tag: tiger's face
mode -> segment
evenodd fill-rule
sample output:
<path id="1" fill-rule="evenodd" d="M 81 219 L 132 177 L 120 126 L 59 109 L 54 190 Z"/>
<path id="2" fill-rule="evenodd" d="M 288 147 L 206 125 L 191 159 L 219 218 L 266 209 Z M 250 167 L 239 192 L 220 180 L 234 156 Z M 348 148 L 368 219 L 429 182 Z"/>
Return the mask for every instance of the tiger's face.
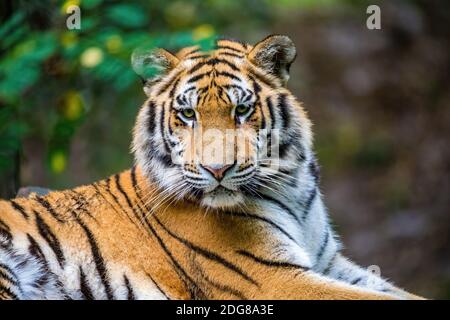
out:
<path id="1" fill-rule="evenodd" d="M 162 49 L 155 50 L 148 54 L 138 53 L 133 56 L 133 65 L 138 73 L 147 63 L 159 68 L 160 75 L 146 80 L 144 90 L 149 98 L 140 111 L 134 133 L 133 147 L 137 163 L 149 178 L 155 180 L 167 196 L 188 197 L 207 207 L 220 208 L 239 206 L 245 203 L 246 197 L 257 196 L 261 188 L 270 188 L 270 183 L 288 183 L 287 174 L 295 168 L 310 146 L 310 124 L 300 105 L 286 88 L 289 68 L 296 55 L 296 50 L 291 40 L 284 36 L 270 36 L 253 47 L 232 40 L 218 40 L 214 50 L 206 53 L 195 47 L 186 48 L 174 55 Z"/>

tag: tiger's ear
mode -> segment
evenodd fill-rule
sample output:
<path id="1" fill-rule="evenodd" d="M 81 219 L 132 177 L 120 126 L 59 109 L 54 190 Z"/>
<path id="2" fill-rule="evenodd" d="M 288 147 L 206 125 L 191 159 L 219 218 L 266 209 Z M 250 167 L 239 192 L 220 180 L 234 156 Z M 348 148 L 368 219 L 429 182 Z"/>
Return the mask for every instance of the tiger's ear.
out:
<path id="1" fill-rule="evenodd" d="M 280 35 L 273 35 L 264 39 L 255 45 L 248 55 L 249 60 L 254 64 L 271 74 L 278 77 L 282 82 L 285 86 L 289 78 L 289 70 L 292 63 L 295 59 L 297 54 L 295 46 L 293 42 L 289 37 Z"/>
<path id="2" fill-rule="evenodd" d="M 142 79 L 144 87 L 144 91 L 149 97 L 151 85 L 160 79 L 178 65 L 179 59 L 167 50 L 159 48 L 154 49 L 136 49 L 132 54 L 131 60 L 133 69 Z"/>

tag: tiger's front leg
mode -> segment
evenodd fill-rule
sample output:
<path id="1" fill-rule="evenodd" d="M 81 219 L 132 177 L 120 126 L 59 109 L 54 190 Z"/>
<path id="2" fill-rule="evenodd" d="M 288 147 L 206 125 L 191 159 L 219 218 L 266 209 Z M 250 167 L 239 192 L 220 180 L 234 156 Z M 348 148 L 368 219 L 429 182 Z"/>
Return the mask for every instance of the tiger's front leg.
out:
<path id="1" fill-rule="evenodd" d="M 330 261 L 327 268 L 322 272 L 325 276 L 359 287 L 386 293 L 399 297 L 402 299 L 423 299 L 423 298 L 405 291 L 393 285 L 376 274 L 367 269 L 365 269 L 352 262 L 338 253 Z"/>

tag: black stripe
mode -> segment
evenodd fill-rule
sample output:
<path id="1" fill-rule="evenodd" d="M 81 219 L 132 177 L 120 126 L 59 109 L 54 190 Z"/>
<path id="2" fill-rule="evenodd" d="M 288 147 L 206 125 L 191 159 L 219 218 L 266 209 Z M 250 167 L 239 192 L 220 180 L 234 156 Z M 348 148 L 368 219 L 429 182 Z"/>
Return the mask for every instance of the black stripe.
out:
<path id="1" fill-rule="evenodd" d="M 149 223 L 147 219 L 144 219 L 145 222 L 150 231 L 155 237 L 163 250 L 170 259 L 172 262 L 174 267 L 177 271 L 177 272 L 181 273 L 181 278 L 183 282 L 187 280 L 189 284 L 188 289 L 189 290 L 191 294 L 191 298 L 196 298 L 198 293 L 200 292 L 201 296 L 205 296 L 195 282 L 187 273 L 181 266 L 164 243 L 163 241 L 151 224 Z"/>
<path id="2" fill-rule="evenodd" d="M 34 257 L 39 261 L 44 272 L 42 274 L 39 278 L 35 280 L 36 286 L 41 287 L 48 283 L 51 274 L 50 270 L 48 266 L 48 263 L 41 249 L 38 244 L 31 235 L 27 234 L 28 242 L 29 240 L 30 244 L 28 248 L 30 255 Z"/>
<path id="3" fill-rule="evenodd" d="M 320 168 L 317 162 L 317 159 L 314 157 L 309 164 L 309 169 L 310 173 L 313 177 L 316 184 L 319 183 L 320 177 Z"/>
<path id="4" fill-rule="evenodd" d="M 155 112 L 156 106 L 154 102 L 152 100 L 149 104 L 148 109 L 148 115 L 147 124 L 148 128 L 147 128 L 150 135 L 151 136 L 153 135 L 155 127 Z"/>
<path id="5" fill-rule="evenodd" d="M 196 55 L 187 56 L 186 59 L 193 60 L 202 59 L 206 58 L 210 56 L 210 54 L 206 53 L 200 53 Z"/>
<path id="6" fill-rule="evenodd" d="M 313 202 L 317 194 L 317 187 L 314 187 L 309 196 L 303 207 L 302 221 L 305 221 L 309 213 Z"/>
<path id="7" fill-rule="evenodd" d="M 265 200 L 276 204 L 280 207 L 290 215 L 300 224 L 301 224 L 301 222 L 295 213 L 286 205 L 277 199 L 274 198 L 265 194 L 260 194 L 261 197 Z"/>
<path id="8" fill-rule="evenodd" d="M 0 242 L 0 247 L 3 246 L 3 247 L 8 249 L 11 248 L 12 244 L 12 241 L 13 237 L 11 233 L 10 227 L 4 222 L 0 219 L 0 237 L 2 237 L 6 240 Z"/>
<path id="9" fill-rule="evenodd" d="M 38 260 L 40 260 L 47 272 L 48 271 L 49 273 L 48 267 L 48 263 L 43 253 L 41 248 L 37 242 L 31 235 L 27 233 L 27 238 L 30 243 L 29 247 L 28 248 L 29 253 L 33 256 Z"/>
<path id="10" fill-rule="evenodd" d="M 156 239 L 163 250 L 171 261 L 176 271 L 180 275 L 181 273 L 181 280 L 186 283 L 186 280 L 188 283 L 187 288 L 191 294 L 191 298 L 196 298 L 207 297 L 202 291 L 196 284 L 196 283 L 187 273 L 181 266 L 164 243 L 159 235 L 148 220 L 143 216 L 143 220 L 149 230 L 153 235 Z M 141 212 L 144 212 L 140 206 L 139 202 L 143 203 L 140 196 L 139 186 L 138 188 L 136 177 L 135 167 L 131 170 L 132 184 L 134 191 L 135 189 L 136 196 L 138 200 L 138 206 Z"/>
<path id="11" fill-rule="evenodd" d="M 79 210 L 80 210 L 95 220 L 95 219 L 91 212 L 85 207 L 88 203 L 88 202 L 84 196 L 85 195 L 83 195 L 72 189 L 68 191 L 72 194 L 72 198 L 75 202 L 74 209 Z"/>
<path id="12" fill-rule="evenodd" d="M 329 230 L 327 229 L 325 237 L 321 246 L 316 256 L 316 261 L 319 261 L 322 256 L 324 253 L 329 240 L 330 234 Z"/>
<path id="13" fill-rule="evenodd" d="M 227 285 L 221 284 L 209 278 L 199 266 L 196 266 L 196 269 L 199 274 L 208 284 L 221 291 L 224 292 L 231 294 L 242 300 L 248 300 L 242 292 Z"/>
<path id="14" fill-rule="evenodd" d="M 80 286 L 80 290 L 83 295 L 85 300 L 95 300 L 95 298 L 89 285 L 85 274 L 84 273 L 82 268 L 80 265 L 79 270 L 79 274 L 80 280 L 79 278 Z"/>
<path id="15" fill-rule="evenodd" d="M 1 270 L 0 271 L 0 279 L 3 279 L 7 281 L 11 284 L 15 286 L 18 286 L 18 284 L 17 280 L 14 279 L 10 276 Z"/>
<path id="16" fill-rule="evenodd" d="M 5 264 L 0 262 L 0 268 L 6 271 L 10 274 L 15 278 L 17 278 L 16 274 L 14 272 L 10 267 Z"/>
<path id="17" fill-rule="evenodd" d="M 179 82 L 180 82 L 180 78 L 178 78 L 173 84 L 172 88 L 169 93 L 169 97 L 172 98 L 173 98 Z"/>
<path id="18" fill-rule="evenodd" d="M 253 89 L 258 98 L 259 98 L 258 93 L 261 92 L 262 88 L 261 87 L 253 77 L 249 76 L 249 78 L 252 82 Z"/>
<path id="19" fill-rule="evenodd" d="M 136 170 L 136 166 L 133 166 L 130 171 L 130 176 L 132 184 L 132 186 L 136 191 L 137 185 Z"/>
<path id="20" fill-rule="evenodd" d="M 271 101 L 270 97 L 267 97 L 266 99 L 266 103 L 269 110 L 271 121 L 271 128 L 274 129 L 276 121 L 274 112 L 273 107 L 272 101 Z"/>
<path id="21" fill-rule="evenodd" d="M 42 237 L 47 243 L 54 253 L 60 266 L 63 268 L 63 266 L 65 262 L 65 257 L 59 241 L 57 237 L 52 233 L 51 229 L 40 216 L 38 212 L 34 211 L 36 223 L 38 230 L 39 233 Z"/>
<path id="22" fill-rule="evenodd" d="M 234 48 L 230 46 L 224 45 L 218 45 L 216 48 L 216 50 L 225 49 L 233 51 L 239 53 L 243 54 L 244 52 L 241 50 Z"/>
<path id="23" fill-rule="evenodd" d="M 176 79 L 180 76 L 183 71 L 184 70 L 180 70 L 180 71 L 173 75 L 170 79 L 166 81 L 165 85 L 158 91 L 157 95 L 161 95 L 162 94 L 166 91 L 167 91 L 170 86 L 171 88 L 171 86 Z"/>
<path id="24" fill-rule="evenodd" d="M 59 222 L 64 222 L 58 215 L 58 214 L 53 208 L 47 200 L 42 197 L 37 196 L 36 195 L 35 200 L 43 206 L 47 211 L 47 212 L 51 214 L 53 218 L 54 218 Z"/>
<path id="25" fill-rule="evenodd" d="M 329 261 L 327 265 L 324 269 L 322 273 L 322 274 L 327 275 L 331 270 L 333 266 L 333 262 L 335 259 L 337 255 L 337 252 L 335 252 L 331 259 Z"/>
<path id="26" fill-rule="evenodd" d="M 275 228 L 285 235 L 290 239 L 295 242 L 297 241 L 286 231 L 281 227 L 271 220 L 263 217 L 247 213 L 229 212 L 223 212 L 223 214 L 239 217 L 249 219 L 255 219 L 271 225 L 271 226 Z"/>
<path id="27" fill-rule="evenodd" d="M 146 274 L 157 288 L 166 298 L 166 299 L 171 300 L 169 296 L 166 293 L 154 279 L 149 273 L 146 273 Z"/>
<path id="28" fill-rule="evenodd" d="M 215 58 L 211 58 L 211 59 L 204 61 L 201 62 L 194 66 L 186 73 L 191 74 L 193 73 L 201 68 L 206 65 L 210 66 L 214 66 L 218 64 L 224 64 L 231 68 L 234 71 L 239 71 L 239 70 L 235 64 L 225 59 Z"/>
<path id="29" fill-rule="evenodd" d="M 19 300 L 18 296 L 12 292 L 9 288 L 5 287 L 4 285 L 0 283 L 0 297 L 4 297 L 3 293 L 4 295 L 5 293 L 8 297 L 13 299 L 14 300 Z"/>
<path id="30" fill-rule="evenodd" d="M 281 128 L 284 129 L 288 128 L 290 124 L 290 121 L 289 106 L 287 102 L 287 96 L 284 94 L 283 94 L 279 96 L 278 101 L 278 105 L 281 116 L 282 121 L 282 125 Z"/>
<path id="31" fill-rule="evenodd" d="M 274 83 L 259 72 L 255 71 L 257 70 L 249 69 L 249 77 L 251 77 L 258 80 L 263 83 L 270 88 L 277 87 Z"/>
<path id="32" fill-rule="evenodd" d="M 186 82 L 188 83 L 192 83 L 197 81 L 205 77 L 210 75 L 213 72 L 211 71 L 207 71 L 209 72 L 202 73 L 192 77 Z"/>
<path id="33" fill-rule="evenodd" d="M 355 285 L 363 279 L 360 277 L 359 277 L 355 279 L 349 284 L 354 285 Z"/>
<path id="34" fill-rule="evenodd" d="M 225 52 L 220 52 L 219 55 L 230 56 L 230 57 L 239 58 L 241 59 L 245 57 L 246 56 L 237 54 L 224 51 Z"/>
<path id="35" fill-rule="evenodd" d="M 287 153 L 291 148 L 293 146 L 293 142 L 290 138 L 289 140 L 279 144 L 279 157 L 284 159 Z"/>
<path id="36" fill-rule="evenodd" d="M 166 139 L 165 130 L 165 105 L 164 103 L 161 109 L 160 129 L 160 132 L 162 140 L 163 140 L 166 153 L 170 153 L 171 151 L 170 147 Z"/>
<path id="37" fill-rule="evenodd" d="M 208 259 L 216 262 L 222 265 L 238 274 L 243 278 L 255 285 L 259 286 L 259 284 L 252 278 L 248 275 L 239 267 L 215 253 L 212 252 L 206 249 L 196 245 L 181 237 L 177 235 L 171 231 L 163 224 L 160 221 L 156 216 L 152 216 L 163 229 L 172 237 L 176 239 L 190 249 L 198 253 Z"/>
<path id="38" fill-rule="evenodd" d="M 23 215 L 24 218 L 27 219 L 29 218 L 29 216 L 23 207 L 20 205 L 14 200 L 11 200 L 9 201 L 12 207 Z"/>
<path id="39" fill-rule="evenodd" d="M 84 231 L 89 243 L 91 248 L 91 252 L 93 256 L 95 265 L 96 265 L 96 269 L 105 288 L 105 292 L 109 300 L 113 300 L 114 298 L 109 281 L 108 271 L 105 266 L 105 262 L 98 245 L 96 240 L 91 231 L 81 220 L 77 218 L 77 221 Z"/>
<path id="40" fill-rule="evenodd" d="M 35 259 L 39 261 L 44 272 L 43 273 L 35 282 L 39 287 L 41 287 L 48 283 L 50 277 L 51 271 L 50 271 L 48 262 L 45 257 L 39 245 L 35 239 L 30 235 L 27 232 L 27 238 L 30 244 L 29 243 L 28 252 L 29 252 L 31 256 L 35 257 Z"/>
<path id="41" fill-rule="evenodd" d="M 135 300 L 135 297 L 133 289 L 129 281 L 128 277 L 124 274 L 123 276 L 125 285 L 127 289 L 127 300 Z"/>
<path id="42" fill-rule="evenodd" d="M 266 129 L 266 118 L 265 114 L 260 106 L 260 103 L 256 104 L 255 102 L 255 107 L 253 113 L 252 111 L 252 116 L 257 108 L 258 109 L 261 115 L 261 125 L 260 130 L 262 130 Z"/>
<path id="43" fill-rule="evenodd" d="M 287 268 L 292 268 L 296 269 L 309 270 L 309 268 L 304 266 L 299 265 L 283 261 L 278 261 L 270 260 L 255 256 L 255 255 L 245 250 L 237 250 L 236 252 L 239 254 L 249 258 L 258 263 L 268 266 L 272 267 Z"/>
<path id="44" fill-rule="evenodd" d="M 106 191 L 113 199 L 117 205 L 121 208 L 122 206 L 119 201 L 117 197 L 111 190 L 111 179 L 109 176 L 105 181 L 104 186 Z M 94 187 L 96 187 L 95 185 L 94 183 Z M 99 191 L 98 188 L 97 191 Z"/>
<path id="45" fill-rule="evenodd" d="M 227 77 L 240 82 L 241 80 L 240 78 L 226 71 L 222 71 L 220 72 L 216 72 L 215 75 L 218 76 Z"/>
<path id="46" fill-rule="evenodd" d="M 127 204 L 137 218 L 139 217 L 139 215 L 136 208 L 135 207 L 132 203 L 129 197 L 125 192 L 120 182 L 120 177 L 117 173 L 115 176 L 115 181 L 118 191 L 122 194 L 125 199 Z M 135 177 L 134 178 L 135 180 Z"/>

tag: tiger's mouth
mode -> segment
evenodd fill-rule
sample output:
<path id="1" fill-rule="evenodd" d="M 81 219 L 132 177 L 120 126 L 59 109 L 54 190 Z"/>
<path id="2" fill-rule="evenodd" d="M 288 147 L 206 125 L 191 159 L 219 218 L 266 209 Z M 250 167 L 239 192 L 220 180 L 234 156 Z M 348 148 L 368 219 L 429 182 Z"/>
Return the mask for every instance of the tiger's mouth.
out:
<path id="1" fill-rule="evenodd" d="M 207 206 L 213 208 L 227 208 L 236 206 L 243 202 L 244 198 L 241 192 L 234 190 L 229 189 L 222 185 L 218 185 L 217 187 L 212 190 L 208 192 L 204 193 L 203 197 L 201 201 L 202 205 Z"/>

